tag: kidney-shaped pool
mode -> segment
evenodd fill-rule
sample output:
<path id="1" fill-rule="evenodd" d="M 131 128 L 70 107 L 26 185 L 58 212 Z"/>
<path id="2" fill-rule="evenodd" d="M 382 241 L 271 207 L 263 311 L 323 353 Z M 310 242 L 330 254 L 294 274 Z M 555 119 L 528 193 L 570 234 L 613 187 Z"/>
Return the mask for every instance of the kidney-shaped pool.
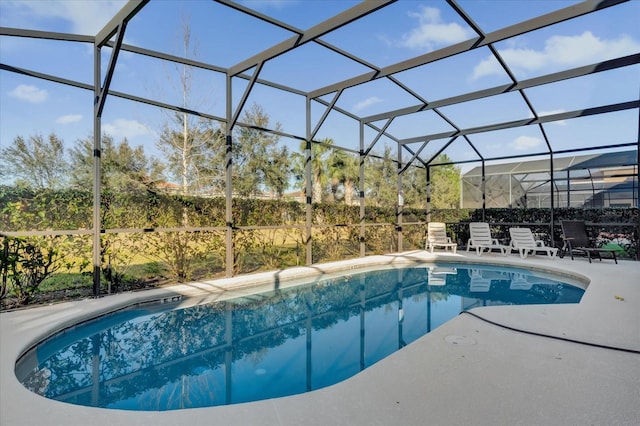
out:
<path id="1" fill-rule="evenodd" d="M 19 362 L 18 378 L 29 390 L 49 398 L 74 404 L 119 409 L 157 411 L 224 405 L 304 393 L 345 380 L 429 332 L 461 312 L 475 307 L 493 305 L 578 303 L 584 292 L 583 288 L 522 269 L 466 264 L 439 264 L 349 273 L 307 284 L 214 303 L 183 307 L 157 303 L 134 306 L 70 328 L 46 340 L 27 353 Z"/>

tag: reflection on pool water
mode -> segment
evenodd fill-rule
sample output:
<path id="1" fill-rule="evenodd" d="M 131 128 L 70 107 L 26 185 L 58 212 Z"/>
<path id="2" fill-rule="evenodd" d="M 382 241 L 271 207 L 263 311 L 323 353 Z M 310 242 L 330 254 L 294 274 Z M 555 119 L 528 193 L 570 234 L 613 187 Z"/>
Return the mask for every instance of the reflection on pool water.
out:
<path id="1" fill-rule="evenodd" d="M 179 308 L 158 304 L 124 310 L 78 326 L 57 335 L 40 345 L 21 360 L 21 365 L 38 365 L 33 370 L 17 374 L 27 388 L 46 397 L 75 404 L 121 409 L 158 411 L 231 404 L 302 393 L 334 384 L 352 376 L 427 333 L 467 309 L 486 305 L 578 303 L 583 295 L 584 289 L 518 269 L 472 265 L 449 264 L 361 272 L 323 280 L 310 284 L 210 304 Z"/>

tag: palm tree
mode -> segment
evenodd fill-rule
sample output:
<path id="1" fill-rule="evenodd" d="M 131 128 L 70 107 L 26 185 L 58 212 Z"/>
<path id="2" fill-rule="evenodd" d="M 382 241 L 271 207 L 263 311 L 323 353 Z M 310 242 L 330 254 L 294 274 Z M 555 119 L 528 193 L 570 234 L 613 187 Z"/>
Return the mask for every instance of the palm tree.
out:
<path id="1" fill-rule="evenodd" d="M 343 197 L 344 201 L 347 205 L 351 205 L 353 201 L 353 197 L 356 183 L 358 181 L 359 169 L 359 162 L 355 157 L 342 150 L 334 149 L 330 155 L 328 163 L 329 167 L 329 174 L 331 182 L 331 191 L 334 197 L 334 201 L 338 201 L 338 189 L 342 184 L 344 193 Z"/>
<path id="2" fill-rule="evenodd" d="M 333 145 L 333 139 L 327 138 L 318 143 L 312 143 L 311 148 L 312 189 L 312 202 L 317 203 L 322 202 L 325 186 L 328 182 L 331 175 L 329 171 L 325 166 L 327 163 L 327 154 L 331 148 L 330 145 Z M 301 188 L 306 188 L 305 167 L 306 158 L 304 153 L 306 148 L 306 143 L 304 140 L 300 145 L 300 152 L 292 153 L 294 176 L 299 183 Z"/>
<path id="3" fill-rule="evenodd" d="M 391 148 L 385 145 L 382 158 L 373 158 L 367 163 L 365 181 L 367 184 L 367 197 L 370 203 L 377 206 L 393 206 L 397 201 L 397 167 L 393 160 Z"/>

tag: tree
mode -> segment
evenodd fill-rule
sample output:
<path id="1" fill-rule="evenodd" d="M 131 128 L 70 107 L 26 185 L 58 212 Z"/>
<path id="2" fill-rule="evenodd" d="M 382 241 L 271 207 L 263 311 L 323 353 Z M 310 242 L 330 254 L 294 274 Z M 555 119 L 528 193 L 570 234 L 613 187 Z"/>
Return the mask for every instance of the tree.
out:
<path id="1" fill-rule="evenodd" d="M 157 145 L 165 156 L 169 171 L 174 179 L 178 180 L 183 194 L 209 193 L 224 188 L 224 171 L 225 133 L 210 120 L 200 117 L 196 117 L 186 112 L 173 112 L 164 123 Z M 198 92 L 194 91 L 193 87 L 195 83 L 193 66 L 184 64 L 176 64 L 176 73 L 178 77 L 178 84 L 176 89 L 182 101 L 180 106 L 185 109 L 193 107 L 196 102 L 192 99 Z M 198 57 L 197 48 L 197 40 L 192 40 L 190 22 L 190 17 L 183 15 L 179 35 L 182 56 L 187 59 Z M 174 80 L 170 74 L 167 78 L 170 84 L 163 87 L 169 87 Z"/>
<path id="2" fill-rule="evenodd" d="M 239 126 L 234 137 L 234 146 L 232 151 L 233 165 L 233 188 L 235 192 L 242 196 L 260 195 L 265 192 L 269 193 L 274 196 L 281 197 L 289 185 L 289 178 L 291 174 L 291 168 L 289 164 L 289 152 L 285 146 L 278 146 L 279 135 L 266 132 L 260 129 L 269 128 L 269 117 L 265 112 L 262 107 L 253 103 L 244 113 L 242 122 L 251 126 Z M 281 123 L 276 123 L 274 130 L 281 131 Z"/>
<path id="3" fill-rule="evenodd" d="M 205 110 L 193 98 L 204 91 L 194 91 L 195 80 L 193 66 L 185 64 L 176 64 L 177 80 L 177 95 L 181 98 L 180 111 L 171 113 L 163 125 L 157 144 L 158 149 L 164 154 L 168 172 L 172 178 L 179 182 L 182 195 L 169 197 L 180 212 L 180 218 L 176 220 L 174 208 L 161 212 L 154 219 L 159 226 L 185 228 L 206 225 L 198 222 L 198 214 L 194 212 L 190 194 L 213 195 L 222 191 L 226 185 L 225 173 L 226 169 L 226 132 L 212 121 L 202 117 L 197 117 L 186 112 L 190 107 Z M 174 277 L 180 282 L 188 281 L 194 272 L 195 261 L 205 259 L 212 251 L 213 240 L 209 234 L 204 232 L 181 231 L 152 233 L 147 236 L 151 249 L 151 255 L 165 262 Z M 189 17 L 183 15 L 179 33 L 181 56 L 186 59 L 197 59 L 197 40 L 192 41 Z M 167 75 L 168 83 L 162 87 L 170 87 L 175 80 L 172 75 Z"/>
<path id="4" fill-rule="evenodd" d="M 369 204 L 377 206 L 394 206 L 397 202 L 397 174 L 398 172 L 396 163 L 392 159 L 391 147 L 385 146 L 381 158 L 370 157 L 365 168 L 365 178 L 366 196 Z"/>
<path id="5" fill-rule="evenodd" d="M 158 147 L 166 156 L 167 167 L 172 176 L 180 182 L 181 189 L 183 194 L 199 194 L 223 191 L 225 186 L 224 156 L 225 150 L 225 136 L 221 129 L 215 127 L 205 119 L 196 119 L 185 113 L 175 113 L 173 123 L 165 123 L 158 142 Z M 177 126 L 172 128 L 172 124 Z"/>
<path id="6" fill-rule="evenodd" d="M 65 157 L 64 142 L 53 133 L 46 139 L 41 135 L 34 135 L 25 140 L 22 136 L 15 137 L 13 145 L 0 150 L 0 165 L 7 176 L 15 176 L 15 184 L 37 189 L 60 189 L 66 182 L 69 165 Z"/>
<path id="7" fill-rule="evenodd" d="M 460 169 L 452 164 L 446 164 L 451 163 L 451 159 L 445 154 L 441 154 L 432 162 L 436 165 L 431 166 L 431 171 L 430 175 L 431 181 L 431 198 L 432 208 L 441 209 L 455 209 L 459 207 L 460 203 Z"/>
<path id="8" fill-rule="evenodd" d="M 102 138 L 101 167 L 101 179 L 103 190 L 108 191 L 131 191 L 137 189 L 146 189 L 162 178 L 162 165 L 155 157 L 147 157 L 142 146 L 132 147 L 126 138 L 117 144 L 110 135 L 105 134 Z M 70 150 L 70 154 L 72 169 L 70 183 L 77 188 L 85 188 L 93 182 L 94 166 L 93 150 L 94 144 L 92 136 L 80 141 L 76 146 Z"/>
<path id="9" fill-rule="evenodd" d="M 264 185 L 267 190 L 271 192 L 273 196 L 280 198 L 284 195 L 284 192 L 288 189 L 291 172 L 291 167 L 289 161 L 289 153 L 287 147 L 282 146 L 273 148 L 266 164 Z"/>
<path id="10" fill-rule="evenodd" d="M 424 208 L 426 205 L 426 171 L 424 167 L 419 167 L 414 163 L 404 171 L 402 180 L 404 195 L 404 206 L 412 208 Z"/>
<path id="11" fill-rule="evenodd" d="M 111 136 L 105 134 L 101 140 L 101 147 L 102 227 L 148 227 L 151 215 L 147 205 L 143 205 L 137 200 L 146 199 L 147 192 L 156 190 L 156 184 L 162 177 L 162 166 L 157 159 L 147 157 L 142 146 L 132 147 L 126 138 L 119 143 L 114 142 Z M 101 270 L 112 291 L 118 291 L 126 281 L 125 273 L 132 260 L 131 251 L 136 251 L 139 247 L 141 238 L 140 234 L 129 234 L 125 238 L 117 234 L 106 234 L 101 239 Z M 93 136 L 80 141 L 70 151 L 72 167 L 71 180 L 72 185 L 80 189 L 91 187 L 94 175 Z"/>

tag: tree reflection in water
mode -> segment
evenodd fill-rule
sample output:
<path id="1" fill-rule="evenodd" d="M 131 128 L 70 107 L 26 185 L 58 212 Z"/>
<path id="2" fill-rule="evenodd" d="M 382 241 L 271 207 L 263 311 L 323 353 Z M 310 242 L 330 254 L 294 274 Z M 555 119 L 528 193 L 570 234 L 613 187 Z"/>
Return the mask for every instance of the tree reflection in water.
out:
<path id="1" fill-rule="evenodd" d="M 21 379 L 24 385 L 32 391 L 53 399 L 83 405 L 136 410 L 164 410 L 232 404 L 301 393 L 330 385 L 348 378 L 413 341 L 466 309 L 477 306 L 510 304 L 577 303 L 584 293 L 581 288 L 536 276 L 522 270 L 498 270 L 474 265 L 474 270 L 463 269 L 461 265 L 440 265 L 436 267 L 416 267 L 359 273 L 324 280 L 311 284 L 210 304 L 174 309 L 159 304 L 145 309 L 138 307 L 112 314 L 59 335 L 40 345 L 32 356 L 37 357 L 38 366 Z"/>

